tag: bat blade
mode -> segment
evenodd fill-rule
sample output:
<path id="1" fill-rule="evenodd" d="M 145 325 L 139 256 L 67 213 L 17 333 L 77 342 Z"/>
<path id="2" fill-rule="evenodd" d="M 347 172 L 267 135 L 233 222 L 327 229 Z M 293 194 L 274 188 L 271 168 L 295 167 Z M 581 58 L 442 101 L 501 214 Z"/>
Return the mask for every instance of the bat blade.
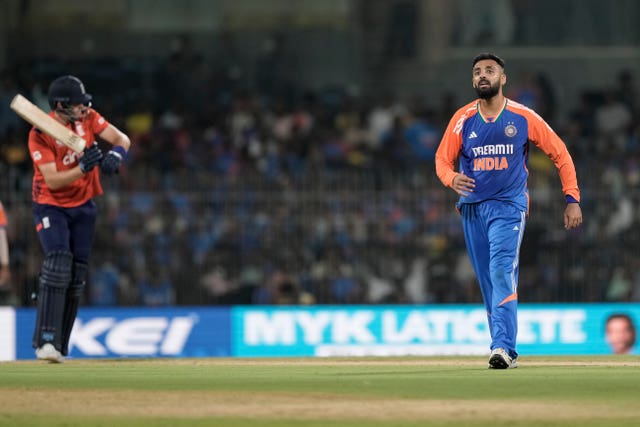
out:
<path id="1" fill-rule="evenodd" d="M 82 152 L 87 145 L 85 140 L 47 114 L 38 107 L 23 96 L 19 94 L 13 98 L 10 104 L 10 108 L 16 112 L 22 118 L 43 132 L 51 136 L 61 143 L 67 146 L 78 153 Z"/>

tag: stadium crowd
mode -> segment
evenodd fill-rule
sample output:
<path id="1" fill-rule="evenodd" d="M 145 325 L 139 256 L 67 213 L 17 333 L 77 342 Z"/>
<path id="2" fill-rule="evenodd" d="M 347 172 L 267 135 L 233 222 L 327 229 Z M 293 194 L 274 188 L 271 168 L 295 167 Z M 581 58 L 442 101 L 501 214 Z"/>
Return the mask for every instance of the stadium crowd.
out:
<path id="1" fill-rule="evenodd" d="M 212 69 L 195 57 L 176 54 L 154 73 L 152 82 L 138 80 L 123 67 L 85 77 L 100 109 L 131 136 L 132 150 L 117 180 L 103 179 L 106 194 L 97 200 L 102 213 L 97 227 L 87 299 L 90 305 L 252 304 L 457 303 L 482 301 L 466 254 L 460 224 L 454 209 L 455 193 L 442 187 L 434 173 L 433 157 L 447 121 L 460 100 L 449 94 L 436 101 L 420 97 L 404 101 L 385 94 L 354 94 L 338 89 L 310 92 L 268 75 L 249 91 L 232 74 Z M 632 73 L 621 69 L 617 80 L 585 91 L 566 114 L 559 114 L 553 85 L 545 74 L 522 75 L 507 87 L 507 96 L 537 110 L 563 137 L 575 161 L 582 192 L 585 223 L 579 231 L 568 233 L 561 227 L 563 196 L 556 193 L 554 166 L 535 148 L 530 157 L 531 212 L 522 249 L 520 280 L 522 302 L 585 301 L 640 301 L 640 259 L 637 255 L 640 238 L 640 118 L 639 93 Z M 46 83 L 22 69 L 4 71 L 0 88 L 1 198 L 8 212 L 14 287 L 3 291 L 4 303 L 27 305 L 38 276 L 39 252 L 30 213 L 31 168 L 26 147 L 26 125 L 8 109 L 9 100 L 18 91 L 46 106 Z M 129 82 L 130 87 L 108 91 L 114 82 Z"/>

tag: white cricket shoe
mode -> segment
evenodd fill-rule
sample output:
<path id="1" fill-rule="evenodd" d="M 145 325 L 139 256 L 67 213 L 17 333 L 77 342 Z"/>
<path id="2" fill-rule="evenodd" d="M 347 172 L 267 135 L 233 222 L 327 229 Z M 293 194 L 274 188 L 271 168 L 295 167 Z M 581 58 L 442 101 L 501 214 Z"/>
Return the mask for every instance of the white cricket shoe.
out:
<path id="1" fill-rule="evenodd" d="M 502 348 L 495 348 L 491 353 L 490 358 L 488 364 L 488 369 L 505 369 L 516 368 L 518 367 L 517 360 L 511 358 L 507 352 Z"/>
<path id="2" fill-rule="evenodd" d="M 55 348 L 51 343 L 46 343 L 39 348 L 35 352 L 37 359 L 49 361 L 51 363 L 64 363 L 64 356 L 57 350 Z"/>

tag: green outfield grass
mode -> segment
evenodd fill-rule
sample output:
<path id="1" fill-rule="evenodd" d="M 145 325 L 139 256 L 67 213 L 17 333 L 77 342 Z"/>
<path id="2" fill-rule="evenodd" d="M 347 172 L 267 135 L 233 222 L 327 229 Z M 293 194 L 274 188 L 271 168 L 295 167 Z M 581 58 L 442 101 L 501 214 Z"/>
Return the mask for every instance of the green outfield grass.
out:
<path id="1" fill-rule="evenodd" d="M 0 363 L 0 426 L 140 426 L 471 426 L 536 426 L 637 426 L 640 422 L 640 357 L 610 357 L 522 357 L 518 369 L 499 371 L 486 369 L 486 359 L 476 357 L 396 358 L 248 359 L 69 360 L 60 366 L 30 361 Z"/>

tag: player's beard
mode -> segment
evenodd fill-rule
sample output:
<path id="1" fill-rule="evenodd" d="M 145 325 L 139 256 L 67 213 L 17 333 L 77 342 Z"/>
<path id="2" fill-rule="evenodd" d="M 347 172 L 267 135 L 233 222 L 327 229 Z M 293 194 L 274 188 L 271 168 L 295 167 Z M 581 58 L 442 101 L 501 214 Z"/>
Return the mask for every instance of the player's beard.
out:
<path id="1" fill-rule="evenodd" d="M 477 86 L 474 87 L 480 99 L 489 99 L 495 96 L 499 93 L 500 87 L 500 81 L 493 85 L 489 83 L 489 87 L 480 88 L 480 81 Z"/>

